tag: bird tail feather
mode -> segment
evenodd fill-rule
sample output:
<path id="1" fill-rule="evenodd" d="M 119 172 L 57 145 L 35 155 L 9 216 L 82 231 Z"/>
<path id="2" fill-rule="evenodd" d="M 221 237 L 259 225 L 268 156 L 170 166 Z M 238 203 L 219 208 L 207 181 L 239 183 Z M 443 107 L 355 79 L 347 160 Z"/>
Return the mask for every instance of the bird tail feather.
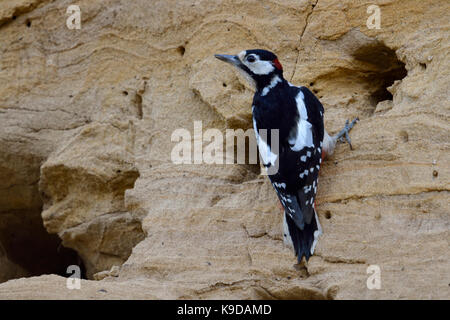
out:
<path id="1" fill-rule="evenodd" d="M 305 223 L 303 230 L 298 227 L 295 223 L 293 219 L 287 214 L 285 214 L 285 218 L 287 223 L 289 234 L 292 240 L 293 247 L 299 264 L 304 256 L 307 262 L 314 251 L 317 240 L 321 233 L 321 227 L 319 222 L 317 218 L 317 213 L 314 212 L 315 218 L 311 220 L 310 224 Z"/>

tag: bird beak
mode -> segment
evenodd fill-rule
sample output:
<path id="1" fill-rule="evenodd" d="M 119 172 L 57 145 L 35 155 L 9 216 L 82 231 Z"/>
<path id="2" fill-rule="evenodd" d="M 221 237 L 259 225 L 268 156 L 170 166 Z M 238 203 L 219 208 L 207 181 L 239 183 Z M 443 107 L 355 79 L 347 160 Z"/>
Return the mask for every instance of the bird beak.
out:
<path id="1" fill-rule="evenodd" d="M 228 55 L 219 54 L 215 54 L 215 57 L 220 60 L 230 64 L 237 67 L 243 66 L 238 56 Z"/>

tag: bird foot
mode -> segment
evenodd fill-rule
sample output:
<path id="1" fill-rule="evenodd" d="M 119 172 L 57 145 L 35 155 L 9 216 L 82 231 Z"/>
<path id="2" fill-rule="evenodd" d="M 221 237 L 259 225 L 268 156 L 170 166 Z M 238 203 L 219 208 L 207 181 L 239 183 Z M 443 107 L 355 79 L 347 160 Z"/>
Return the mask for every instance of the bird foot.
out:
<path id="1" fill-rule="evenodd" d="M 351 122 L 349 122 L 349 120 L 346 121 L 345 126 L 339 133 L 334 136 L 335 139 L 340 141 L 343 142 L 347 141 L 350 147 L 350 149 L 354 149 L 352 147 L 351 140 L 349 136 L 349 132 L 353 127 L 359 119 L 360 118 L 356 118 Z"/>

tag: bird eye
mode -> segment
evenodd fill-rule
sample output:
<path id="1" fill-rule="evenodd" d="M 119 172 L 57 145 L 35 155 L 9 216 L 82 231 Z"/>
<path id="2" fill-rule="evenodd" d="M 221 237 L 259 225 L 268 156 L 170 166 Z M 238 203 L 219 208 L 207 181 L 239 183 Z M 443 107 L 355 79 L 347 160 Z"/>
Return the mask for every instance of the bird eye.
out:
<path id="1" fill-rule="evenodd" d="M 255 60 L 256 60 L 254 56 L 248 56 L 247 59 L 247 61 L 251 63 L 255 62 Z"/>

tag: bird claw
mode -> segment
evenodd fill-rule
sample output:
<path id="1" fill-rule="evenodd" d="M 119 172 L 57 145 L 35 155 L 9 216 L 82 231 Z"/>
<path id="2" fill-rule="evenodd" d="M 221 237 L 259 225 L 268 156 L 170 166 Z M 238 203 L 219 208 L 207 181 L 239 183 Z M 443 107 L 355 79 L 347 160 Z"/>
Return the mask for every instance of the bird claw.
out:
<path id="1" fill-rule="evenodd" d="M 336 138 L 336 140 L 343 142 L 347 141 L 349 145 L 351 150 L 353 149 L 352 147 L 351 140 L 349 136 L 349 132 L 353 127 L 359 119 L 360 118 L 355 118 L 350 124 L 348 119 L 347 121 L 346 119 L 345 127 L 335 136 Z"/>

